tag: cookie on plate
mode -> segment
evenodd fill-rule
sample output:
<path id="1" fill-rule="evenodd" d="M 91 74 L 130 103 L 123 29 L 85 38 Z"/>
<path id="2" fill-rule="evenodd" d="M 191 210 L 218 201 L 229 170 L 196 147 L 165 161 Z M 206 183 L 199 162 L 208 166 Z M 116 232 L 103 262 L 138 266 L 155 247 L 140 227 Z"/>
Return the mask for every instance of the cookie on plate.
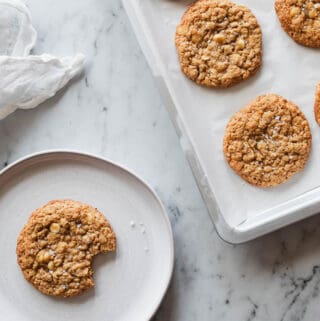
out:
<path id="1" fill-rule="evenodd" d="M 316 87 L 315 99 L 314 110 L 315 118 L 319 126 L 320 126 L 320 83 L 318 83 Z"/>
<path id="2" fill-rule="evenodd" d="M 317 0 L 275 0 L 275 9 L 283 29 L 287 32 L 289 36 L 295 40 L 299 44 L 311 47 L 320 48 L 320 2 Z"/>
<path id="3" fill-rule="evenodd" d="M 303 169 L 309 157 L 311 148 L 312 138 L 310 128 L 307 120 L 304 115 L 296 105 L 282 97 L 275 94 L 266 94 L 258 97 L 246 107 L 242 109 L 233 116 L 229 122 L 226 129 L 223 148 L 226 159 L 233 170 L 245 180 L 251 184 L 260 187 L 268 187 L 277 185 L 286 181 L 296 173 Z"/>
<path id="4" fill-rule="evenodd" d="M 255 73 L 261 64 L 262 56 L 262 35 L 260 27 L 256 18 L 248 8 L 242 5 L 235 4 L 228 0 L 198 0 L 189 7 L 183 16 L 181 21 L 176 30 L 175 41 L 181 67 L 182 70 L 187 77 L 199 84 L 210 87 L 228 87 L 248 78 Z"/>
<path id="5" fill-rule="evenodd" d="M 56 296 L 70 297 L 77 295 L 94 286 L 93 273 L 91 263 L 94 256 L 101 252 L 110 252 L 116 250 L 116 237 L 108 221 L 98 210 L 88 205 L 72 200 L 55 200 L 34 211 L 23 228 L 18 238 L 16 251 L 19 265 L 26 279 L 44 294 Z"/>

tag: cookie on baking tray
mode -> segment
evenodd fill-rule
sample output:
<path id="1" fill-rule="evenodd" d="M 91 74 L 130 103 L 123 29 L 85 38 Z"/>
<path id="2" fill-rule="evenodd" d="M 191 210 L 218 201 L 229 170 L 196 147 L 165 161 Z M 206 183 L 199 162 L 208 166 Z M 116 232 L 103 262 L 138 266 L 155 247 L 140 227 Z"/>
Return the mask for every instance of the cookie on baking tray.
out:
<path id="1" fill-rule="evenodd" d="M 315 97 L 314 112 L 315 118 L 319 126 L 320 126 L 320 83 L 318 83 L 316 87 Z"/>
<path id="2" fill-rule="evenodd" d="M 183 16 L 181 21 L 176 30 L 175 41 L 181 67 L 182 70 L 187 77 L 199 84 L 210 87 L 228 87 L 248 78 L 255 73 L 261 64 L 262 56 L 262 33 L 260 27 L 256 18 L 248 8 L 242 5 L 235 4 L 228 0 L 198 0 L 189 7 Z"/>
<path id="3" fill-rule="evenodd" d="M 268 94 L 260 96 L 244 108 L 235 114 L 228 123 L 225 134 L 223 147 L 225 156 L 232 169 L 245 180 L 251 184 L 260 187 L 268 187 L 277 185 L 286 181 L 296 173 L 303 169 L 309 157 L 312 139 L 310 128 L 307 119 L 296 105 L 282 97 L 275 94 Z"/>
<path id="4" fill-rule="evenodd" d="M 298 43 L 307 46 L 311 47 L 320 48 L 320 2 L 317 0 L 275 0 L 275 9 L 283 29 L 288 33 L 290 37 L 294 39 Z"/>
<path id="5" fill-rule="evenodd" d="M 23 228 L 18 238 L 16 250 L 18 261 L 25 278 L 39 290 L 48 295 L 68 297 L 77 295 L 94 286 L 93 273 L 91 263 L 94 256 L 101 252 L 116 251 L 116 237 L 108 221 L 98 210 L 88 205 L 72 200 L 55 200 L 34 211 Z"/>

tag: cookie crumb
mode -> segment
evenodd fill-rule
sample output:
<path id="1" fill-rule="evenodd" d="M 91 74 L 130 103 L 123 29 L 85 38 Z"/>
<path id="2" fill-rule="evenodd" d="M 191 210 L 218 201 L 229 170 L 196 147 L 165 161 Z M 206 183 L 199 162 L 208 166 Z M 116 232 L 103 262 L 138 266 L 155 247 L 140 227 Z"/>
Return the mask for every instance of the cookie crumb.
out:
<path id="1" fill-rule="evenodd" d="M 136 224 L 133 220 L 129 222 L 131 223 L 130 224 L 131 228 L 133 228 L 137 225 Z"/>

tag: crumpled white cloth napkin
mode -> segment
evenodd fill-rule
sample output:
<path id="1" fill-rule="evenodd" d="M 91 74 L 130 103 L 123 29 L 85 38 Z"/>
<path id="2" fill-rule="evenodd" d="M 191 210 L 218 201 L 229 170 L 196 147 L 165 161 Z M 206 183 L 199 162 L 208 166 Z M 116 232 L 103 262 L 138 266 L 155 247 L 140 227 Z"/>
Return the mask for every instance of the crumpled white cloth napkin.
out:
<path id="1" fill-rule="evenodd" d="M 29 10 L 21 0 L 0 0 L 0 120 L 6 117 L 18 109 L 29 109 L 34 108 L 46 100 L 52 97 L 74 77 L 82 71 L 85 61 L 85 56 L 82 54 L 77 54 L 73 57 L 65 57 L 59 58 L 51 55 L 45 54 L 39 56 L 29 55 L 37 39 L 37 33 L 32 25 Z"/>

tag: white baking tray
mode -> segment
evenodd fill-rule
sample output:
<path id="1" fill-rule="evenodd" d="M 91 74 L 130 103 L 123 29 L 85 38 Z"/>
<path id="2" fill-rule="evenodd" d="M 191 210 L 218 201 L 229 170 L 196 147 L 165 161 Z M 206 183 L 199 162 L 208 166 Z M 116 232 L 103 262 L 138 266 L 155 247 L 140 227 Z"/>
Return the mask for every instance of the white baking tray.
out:
<path id="1" fill-rule="evenodd" d="M 229 89 L 221 90 L 208 89 L 198 86 L 189 80 L 181 73 L 174 45 L 175 29 L 183 13 L 192 1 L 166 0 L 122 0 L 143 51 L 166 99 L 168 108 L 179 135 L 182 147 L 190 163 L 202 194 L 219 235 L 225 240 L 232 243 L 240 243 L 257 237 L 317 213 L 320 208 L 320 153 L 319 130 L 313 118 L 314 85 L 320 80 L 320 51 L 299 46 L 282 31 L 273 8 L 274 0 L 241 0 L 241 4 L 249 6 L 257 17 L 263 31 L 264 51 L 263 66 L 256 76 L 245 82 Z M 304 170 L 286 183 L 274 188 L 260 189 L 246 183 L 231 170 L 224 160 L 222 144 L 225 126 L 232 115 L 258 95 L 271 92 L 280 94 L 298 104 L 308 118 L 313 134 L 313 149 L 309 162 Z"/>

